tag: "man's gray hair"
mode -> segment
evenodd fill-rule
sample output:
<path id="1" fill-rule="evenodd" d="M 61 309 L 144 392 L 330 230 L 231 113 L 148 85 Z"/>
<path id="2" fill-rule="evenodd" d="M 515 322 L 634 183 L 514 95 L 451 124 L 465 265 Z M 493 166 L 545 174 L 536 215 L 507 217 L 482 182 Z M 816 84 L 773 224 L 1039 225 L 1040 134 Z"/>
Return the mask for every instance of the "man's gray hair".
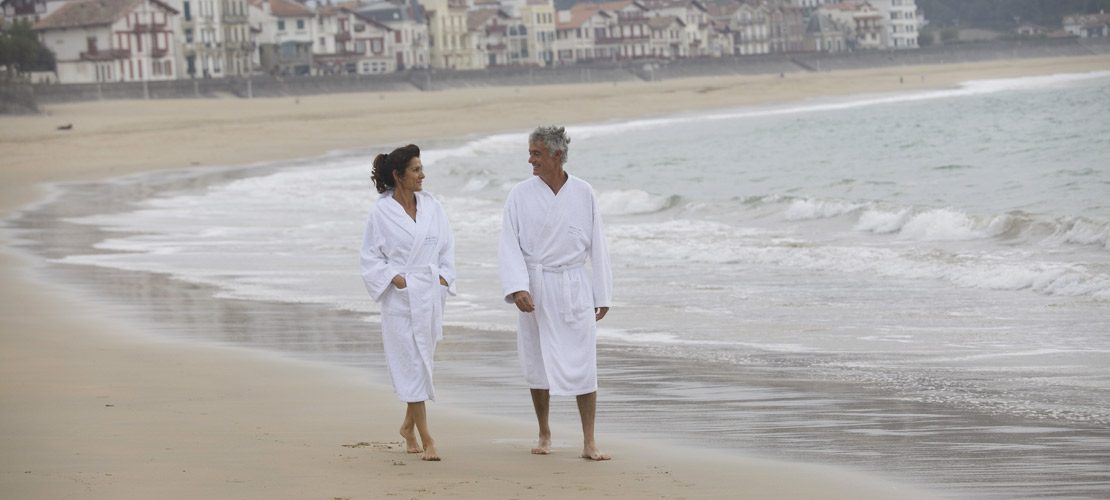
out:
<path id="1" fill-rule="evenodd" d="M 561 164 L 565 164 L 568 156 L 568 146 L 570 139 L 566 134 L 565 127 L 551 126 L 539 126 L 529 135 L 529 144 L 543 144 L 550 153 L 560 153 Z"/>

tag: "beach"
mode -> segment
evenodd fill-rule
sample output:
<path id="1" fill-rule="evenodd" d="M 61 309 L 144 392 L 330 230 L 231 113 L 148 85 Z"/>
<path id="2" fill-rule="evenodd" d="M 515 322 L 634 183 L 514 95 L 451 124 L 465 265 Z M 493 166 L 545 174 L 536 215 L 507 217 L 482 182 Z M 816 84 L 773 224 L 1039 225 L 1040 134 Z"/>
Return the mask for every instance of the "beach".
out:
<path id="1" fill-rule="evenodd" d="M 41 279 L 41 259 L 12 249 L 8 237 L 2 259 L 0 379 L 4 403 L 0 406 L 0 487 L 15 498 L 355 498 L 448 496 L 469 498 L 584 497 L 908 498 L 932 496 L 923 488 L 834 467 L 748 458 L 682 446 L 600 436 L 602 446 L 617 459 L 596 465 L 579 459 L 573 445 L 563 445 L 550 457 L 529 456 L 532 423 L 438 405 L 430 407 L 431 422 L 444 463 L 424 463 L 399 449 L 397 431 L 403 409 L 387 387 L 374 386 L 357 370 L 296 360 L 252 350 L 174 340 L 116 316 L 65 284 Z M 408 142 L 433 142 L 500 132 L 523 131 L 541 123 L 577 124 L 668 115 L 673 113 L 799 101 L 812 98 L 945 88 L 962 81 L 1109 70 L 1110 58 L 1103 56 L 793 75 L 679 80 L 643 83 L 465 89 L 426 93 L 351 94 L 277 99 L 90 102 L 47 107 L 43 116 L 0 118 L 0 209 L 5 216 L 46 196 L 42 183 L 98 180 L 128 174 L 188 167 L 219 167 L 316 156 L 332 151 Z M 573 443 L 578 430 L 565 422 L 555 430 L 565 443 Z"/>

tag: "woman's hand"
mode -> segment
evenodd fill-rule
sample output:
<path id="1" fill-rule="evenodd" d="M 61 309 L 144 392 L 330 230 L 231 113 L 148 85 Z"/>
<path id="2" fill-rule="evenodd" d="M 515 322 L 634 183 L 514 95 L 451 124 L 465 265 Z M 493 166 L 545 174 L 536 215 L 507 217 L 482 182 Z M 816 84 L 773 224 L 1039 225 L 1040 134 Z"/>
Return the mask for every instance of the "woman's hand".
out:
<path id="1" fill-rule="evenodd" d="M 396 275 L 391 281 L 394 286 L 398 289 L 404 289 L 407 287 L 407 283 L 405 279 L 402 275 Z"/>

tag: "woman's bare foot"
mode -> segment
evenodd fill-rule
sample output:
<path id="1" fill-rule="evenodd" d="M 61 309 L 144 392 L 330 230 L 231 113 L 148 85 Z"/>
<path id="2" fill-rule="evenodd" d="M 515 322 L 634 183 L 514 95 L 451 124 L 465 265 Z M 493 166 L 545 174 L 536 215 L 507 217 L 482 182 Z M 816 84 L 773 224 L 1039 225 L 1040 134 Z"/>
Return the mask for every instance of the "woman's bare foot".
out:
<path id="1" fill-rule="evenodd" d="M 434 443 L 426 443 L 424 449 L 424 453 L 421 458 L 425 461 L 440 461 L 441 459 L 435 447 Z"/>
<path id="2" fill-rule="evenodd" d="M 609 455 L 601 452 L 594 446 L 584 446 L 584 448 L 581 457 L 588 460 L 595 461 L 601 461 L 610 460 L 612 457 Z"/>
<path id="3" fill-rule="evenodd" d="M 406 449 L 407 453 L 420 453 L 424 450 L 420 447 L 413 429 L 405 429 L 403 426 L 400 431 L 400 435 L 406 440 Z"/>
<path id="4" fill-rule="evenodd" d="M 550 436 L 544 436 L 540 435 L 537 446 L 532 448 L 531 451 L 532 454 L 542 455 L 546 455 L 551 453 L 551 440 Z"/>

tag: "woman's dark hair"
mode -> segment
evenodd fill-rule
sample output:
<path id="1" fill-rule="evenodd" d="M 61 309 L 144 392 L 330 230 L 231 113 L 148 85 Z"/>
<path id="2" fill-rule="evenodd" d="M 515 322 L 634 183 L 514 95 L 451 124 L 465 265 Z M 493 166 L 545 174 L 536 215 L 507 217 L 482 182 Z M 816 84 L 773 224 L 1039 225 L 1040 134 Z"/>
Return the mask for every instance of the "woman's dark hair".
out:
<path id="1" fill-rule="evenodd" d="M 371 179 L 377 191 L 383 193 L 395 187 L 396 181 L 393 174 L 395 173 L 399 176 L 403 176 L 411 160 L 420 156 L 420 148 L 412 143 L 398 148 L 387 154 L 378 154 L 374 159 Z"/>

